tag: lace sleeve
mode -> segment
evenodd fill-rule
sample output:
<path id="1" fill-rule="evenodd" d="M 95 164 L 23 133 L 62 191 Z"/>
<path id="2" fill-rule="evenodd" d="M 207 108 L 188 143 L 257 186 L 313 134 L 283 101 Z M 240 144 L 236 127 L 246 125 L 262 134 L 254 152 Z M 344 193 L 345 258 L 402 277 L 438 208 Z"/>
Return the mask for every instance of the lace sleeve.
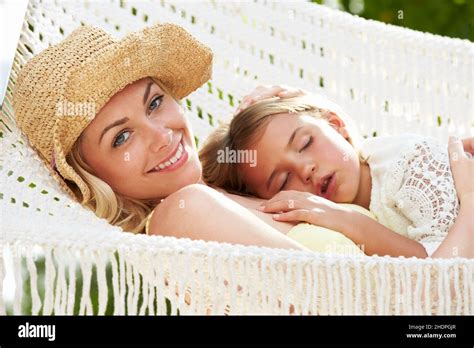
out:
<path id="1" fill-rule="evenodd" d="M 402 180 L 400 188 L 395 195 L 396 206 L 400 211 L 411 223 L 407 230 L 408 237 L 421 243 L 425 248 L 429 256 L 432 254 L 446 236 L 456 217 L 459 210 L 459 204 L 450 167 L 447 149 L 442 146 L 434 140 L 428 138 L 416 142 L 412 148 L 403 156 L 397 164 L 397 170 L 402 171 Z"/>

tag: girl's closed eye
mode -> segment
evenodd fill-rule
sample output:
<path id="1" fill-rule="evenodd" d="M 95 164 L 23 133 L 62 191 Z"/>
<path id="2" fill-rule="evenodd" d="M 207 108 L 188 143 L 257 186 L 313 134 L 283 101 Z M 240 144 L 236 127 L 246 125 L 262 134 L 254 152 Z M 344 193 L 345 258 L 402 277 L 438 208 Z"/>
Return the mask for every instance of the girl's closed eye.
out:
<path id="1" fill-rule="evenodd" d="M 299 153 L 308 148 L 312 144 L 314 139 L 313 136 L 309 136 L 308 138 L 301 149 L 300 148 Z M 279 189 L 279 191 L 280 191 L 284 190 L 290 179 L 291 173 L 287 173 L 286 177 Z"/>
<path id="2" fill-rule="evenodd" d="M 310 146 L 313 142 L 313 137 L 311 136 L 309 136 L 308 140 L 306 142 L 299 152 L 301 153 L 304 150 Z"/>
<path id="3" fill-rule="evenodd" d="M 313 143 L 313 136 L 309 136 L 308 138 L 301 149 L 298 152 L 300 153 L 307 148 Z M 284 190 L 290 179 L 291 173 L 287 173 L 286 177 L 283 182 L 279 189 L 279 191 L 280 191 Z"/>

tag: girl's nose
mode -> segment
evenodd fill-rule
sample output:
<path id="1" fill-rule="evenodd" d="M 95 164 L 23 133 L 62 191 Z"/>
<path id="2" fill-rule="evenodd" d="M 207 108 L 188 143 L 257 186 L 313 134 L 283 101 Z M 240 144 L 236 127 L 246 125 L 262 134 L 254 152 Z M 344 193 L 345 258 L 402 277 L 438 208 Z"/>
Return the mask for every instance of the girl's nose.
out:
<path id="1" fill-rule="evenodd" d="M 155 126 L 151 132 L 149 132 L 150 140 L 150 150 L 154 152 L 158 152 L 172 143 L 172 139 L 173 133 L 171 129 L 161 126 Z"/>
<path id="2" fill-rule="evenodd" d="M 306 164 L 302 169 L 302 178 L 305 183 L 309 183 L 313 181 L 311 180 L 314 180 L 316 172 L 316 166 L 313 164 Z"/>

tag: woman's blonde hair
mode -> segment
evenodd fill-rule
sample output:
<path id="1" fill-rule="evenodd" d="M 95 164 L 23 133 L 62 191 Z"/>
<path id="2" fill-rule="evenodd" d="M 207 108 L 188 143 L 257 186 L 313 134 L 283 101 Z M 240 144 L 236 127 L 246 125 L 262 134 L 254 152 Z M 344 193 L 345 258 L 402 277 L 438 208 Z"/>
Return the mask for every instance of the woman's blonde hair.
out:
<path id="1" fill-rule="evenodd" d="M 130 198 L 113 191 L 109 185 L 94 174 L 94 170 L 87 164 L 80 150 L 80 141 L 83 141 L 81 136 L 75 143 L 73 147 L 66 157 L 66 160 L 81 177 L 88 186 L 91 191 L 91 199 L 87 202 L 82 202 L 82 205 L 94 212 L 97 217 L 107 220 L 110 224 L 121 227 L 125 231 L 136 233 L 145 233 L 146 219 L 160 201 L 160 199 L 152 199 L 146 200 Z M 166 87 L 158 80 L 151 78 L 166 94 L 171 95 Z M 77 197 L 81 196 L 80 190 L 74 185 L 69 185 Z M 173 97 L 179 105 L 180 101 Z"/>
<path id="2" fill-rule="evenodd" d="M 209 185 L 222 188 L 228 192 L 243 195 L 253 194 L 246 186 L 241 177 L 238 164 L 218 160 L 219 153 L 225 153 L 226 149 L 236 151 L 248 149 L 263 133 L 271 119 L 275 115 L 284 113 L 293 114 L 305 114 L 313 116 L 319 119 L 327 119 L 332 111 L 344 121 L 349 134 L 348 141 L 357 149 L 359 142 L 359 134 L 352 121 L 339 106 L 320 96 L 314 95 L 305 95 L 307 96 L 280 99 L 275 97 L 263 100 L 250 106 L 234 116 L 230 123 L 226 123 L 219 126 L 207 139 L 199 153 L 199 157 L 203 168 L 202 178 Z M 358 153 L 362 163 L 366 160 Z"/>
<path id="3" fill-rule="evenodd" d="M 125 231 L 136 233 L 144 233 L 147 216 L 151 213 L 157 204 L 156 200 L 142 200 L 126 197 L 116 192 L 104 181 L 92 174 L 94 171 L 84 160 L 79 147 L 80 140 L 77 140 L 66 159 L 68 162 L 81 177 L 88 186 L 91 191 L 91 199 L 87 202 L 83 202 L 82 205 L 94 212 L 97 217 L 107 220 L 110 224 L 121 227 Z M 70 187 L 76 195 L 81 193 L 76 186 Z"/>

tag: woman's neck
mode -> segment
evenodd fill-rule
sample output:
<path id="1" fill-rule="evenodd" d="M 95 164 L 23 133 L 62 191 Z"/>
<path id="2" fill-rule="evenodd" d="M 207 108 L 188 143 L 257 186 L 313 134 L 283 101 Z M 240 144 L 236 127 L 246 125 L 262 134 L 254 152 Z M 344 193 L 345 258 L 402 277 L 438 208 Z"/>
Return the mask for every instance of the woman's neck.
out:
<path id="1" fill-rule="evenodd" d="M 371 195 L 371 179 L 370 168 L 367 163 L 361 163 L 360 168 L 360 175 L 359 188 L 356 196 L 353 203 L 361 206 L 369 210 Z"/>

